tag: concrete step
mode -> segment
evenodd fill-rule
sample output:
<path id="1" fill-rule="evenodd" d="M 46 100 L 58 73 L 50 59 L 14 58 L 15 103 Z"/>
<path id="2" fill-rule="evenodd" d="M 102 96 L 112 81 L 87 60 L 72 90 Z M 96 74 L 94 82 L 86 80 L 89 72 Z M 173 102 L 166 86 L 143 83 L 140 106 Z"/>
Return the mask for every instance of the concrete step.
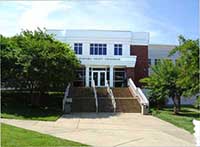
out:
<path id="1" fill-rule="evenodd" d="M 112 88 L 113 93 L 114 97 L 132 97 L 132 95 L 128 87 L 122 87 L 124 88 L 119 87 L 121 88 Z"/>
<path id="2" fill-rule="evenodd" d="M 138 100 L 132 97 L 133 98 L 127 97 L 120 97 L 122 98 L 118 97 L 120 98 L 115 98 L 116 104 L 116 112 L 132 113 L 139 113 L 141 112 L 141 108 L 139 103 Z"/>
<path id="3" fill-rule="evenodd" d="M 99 108 L 98 111 L 101 112 L 113 112 L 114 111 L 111 99 L 110 98 L 106 98 L 100 97 L 102 98 L 98 98 L 98 104 Z"/>
<path id="4" fill-rule="evenodd" d="M 69 97 L 73 98 L 78 97 L 85 97 L 88 98 L 86 97 L 94 98 L 94 94 L 92 88 L 80 87 L 71 87 L 69 91 Z"/>
<path id="5" fill-rule="evenodd" d="M 79 98 L 75 97 L 77 98 L 72 98 L 72 112 L 96 112 L 96 110 L 95 99 L 93 98 L 85 98 L 81 97 L 83 98 Z"/>
<path id="6" fill-rule="evenodd" d="M 100 88 L 98 87 L 96 88 L 97 94 L 98 99 L 100 97 L 108 97 L 107 88 L 104 87 Z"/>

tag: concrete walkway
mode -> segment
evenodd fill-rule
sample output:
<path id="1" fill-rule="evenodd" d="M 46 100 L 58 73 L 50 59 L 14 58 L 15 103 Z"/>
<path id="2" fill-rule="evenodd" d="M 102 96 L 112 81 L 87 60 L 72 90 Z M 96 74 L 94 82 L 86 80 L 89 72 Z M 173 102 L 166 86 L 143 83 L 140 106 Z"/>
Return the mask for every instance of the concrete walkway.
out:
<path id="1" fill-rule="evenodd" d="M 19 127 L 28 129 L 62 138 L 71 140 L 83 143 L 94 146 L 156 146 L 195 146 L 194 138 L 193 135 L 182 129 L 178 128 L 171 124 L 156 118 L 152 116 L 144 116 L 140 114 L 128 113 L 119 113 L 115 114 L 111 113 L 77 113 L 73 114 L 65 115 L 55 122 L 37 121 L 21 120 L 5 119 L 1 119 L 1 122 Z"/>

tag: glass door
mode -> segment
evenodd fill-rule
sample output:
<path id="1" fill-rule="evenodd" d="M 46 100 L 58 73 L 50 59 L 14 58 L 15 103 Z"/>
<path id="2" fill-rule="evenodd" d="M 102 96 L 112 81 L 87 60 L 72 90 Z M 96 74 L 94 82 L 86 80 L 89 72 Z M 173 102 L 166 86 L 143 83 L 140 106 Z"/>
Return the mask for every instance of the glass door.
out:
<path id="1" fill-rule="evenodd" d="M 100 80 L 100 85 L 98 85 L 102 87 L 105 86 L 106 74 L 106 72 L 105 71 L 101 71 L 99 72 Z"/>
<path id="2" fill-rule="evenodd" d="M 98 72 L 96 71 L 94 71 L 93 74 L 92 74 L 95 85 L 96 86 L 98 86 Z"/>
<path id="3" fill-rule="evenodd" d="M 106 83 L 106 72 L 104 71 L 92 71 L 92 79 L 94 80 L 95 84 L 95 86 L 100 87 L 104 87 Z"/>

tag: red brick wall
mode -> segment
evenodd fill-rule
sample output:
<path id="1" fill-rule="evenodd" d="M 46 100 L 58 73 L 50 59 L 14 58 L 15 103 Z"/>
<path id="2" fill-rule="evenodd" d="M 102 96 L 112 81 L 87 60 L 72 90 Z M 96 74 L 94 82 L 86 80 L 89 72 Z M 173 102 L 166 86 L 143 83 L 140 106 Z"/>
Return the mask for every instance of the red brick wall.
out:
<path id="1" fill-rule="evenodd" d="M 137 56 L 136 63 L 134 70 L 134 78 L 133 80 L 136 85 L 136 86 L 140 87 L 143 85 L 138 81 L 141 79 L 148 76 L 148 46 L 142 45 L 131 45 L 130 48 L 130 55 L 135 55 Z"/>
<path id="2" fill-rule="evenodd" d="M 135 78 L 134 73 L 134 68 L 125 68 L 126 75 L 127 79 L 130 78 L 133 80 L 134 80 L 134 76 Z"/>

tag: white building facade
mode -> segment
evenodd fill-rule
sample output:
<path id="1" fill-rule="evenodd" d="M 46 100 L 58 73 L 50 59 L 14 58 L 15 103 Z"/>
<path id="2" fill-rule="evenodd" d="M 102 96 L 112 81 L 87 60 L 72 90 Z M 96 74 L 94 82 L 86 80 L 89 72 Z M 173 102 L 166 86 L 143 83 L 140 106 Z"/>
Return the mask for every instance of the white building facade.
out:
<path id="1" fill-rule="evenodd" d="M 87 87 L 91 86 L 91 79 L 94 79 L 96 87 L 104 87 L 106 84 L 106 79 L 109 83 L 110 87 L 123 87 L 125 84 L 125 79 L 127 79 L 127 69 L 134 69 L 136 64 L 137 56 L 132 54 L 130 50 L 131 45 L 144 46 L 148 46 L 149 42 L 149 33 L 143 32 L 120 31 L 89 30 L 48 30 L 47 32 L 51 34 L 55 34 L 55 38 L 63 42 L 70 44 L 77 56 L 81 62 L 82 68 L 78 70 L 77 81 L 78 85 L 86 86 Z"/>

